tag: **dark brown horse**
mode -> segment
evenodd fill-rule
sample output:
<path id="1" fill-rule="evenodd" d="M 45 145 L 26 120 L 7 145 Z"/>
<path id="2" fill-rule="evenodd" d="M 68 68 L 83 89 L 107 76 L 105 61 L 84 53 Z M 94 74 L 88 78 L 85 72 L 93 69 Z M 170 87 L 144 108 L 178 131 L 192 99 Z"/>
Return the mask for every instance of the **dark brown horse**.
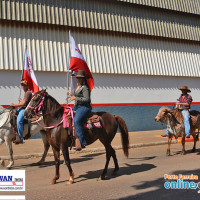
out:
<path id="1" fill-rule="evenodd" d="M 94 143 L 98 138 L 105 147 L 106 151 L 106 161 L 105 168 L 99 178 L 104 179 L 107 173 L 108 165 L 111 157 L 113 158 L 115 166 L 113 173 L 114 175 L 119 169 L 119 167 L 115 152 L 111 145 L 111 141 L 112 141 L 119 127 L 121 133 L 123 150 L 125 155 L 128 157 L 129 140 L 128 131 L 125 121 L 119 116 L 114 116 L 109 113 L 105 112 L 98 112 L 97 114 L 100 116 L 102 124 L 102 128 L 94 128 L 90 130 L 85 128 L 85 138 L 88 145 Z M 46 90 L 41 90 L 35 94 L 26 109 L 24 115 L 26 118 L 30 118 L 34 115 L 41 110 L 43 115 L 45 127 L 53 126 L 59 124 L 62 120 L 64 109 L 55 99 L 46 92 Z M 71 123 L 69 128 L 65 129 L 62 124 L 61 124 L 54 128 L 47 129 L 47 136 L 49 144 L 52 146 L 53 151 L 56 164 L 56 172 L 55 176 L 50 183 L 55 184 L 59 178 L 60 154 L 61 147 L 64 158 L 64 160 L 69 170 L 70 178 L 68 183 L 71 184 L 74 182 L 74 174 L 70 164 L 69 153 L 68 146 L 69 148 L 72 142 L 72 137 L 70 137 L 70 134 L 72 127 Z"/>

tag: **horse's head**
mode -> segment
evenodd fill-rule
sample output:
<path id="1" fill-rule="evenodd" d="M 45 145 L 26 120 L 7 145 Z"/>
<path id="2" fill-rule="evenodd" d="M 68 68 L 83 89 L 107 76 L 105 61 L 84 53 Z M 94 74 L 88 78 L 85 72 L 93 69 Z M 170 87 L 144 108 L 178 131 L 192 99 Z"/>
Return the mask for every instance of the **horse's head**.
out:
<path id="1" fill-rule="evenodd" d="M 17 124 L 17 110 L 14 108 L 12 108 L 10 112 L 10 122 L 13 127 L 15 127 Z"/>
<path id="2" fill-rule="evenodd" d="M 43 103 L 44 105 L 45 98 L 48 94 L 45 88 L 45 90 L 38 91 L 38 92 L 34 94 L 31 100 L 26 108 L 24 113 L 24 117 L 27 119 L 29 119 L 36 115 L 43 110 L 44 106 Z"/>
<path id="3" fill-rule="evenodd" d="M 167 118 L 173 111 L 169 108 L 166 106 L 164 106 L 160 108 L 156 117 L 155 116 L 155 121 L 157 122 L 161 121 L 159 122 L 164 122 Z"/>

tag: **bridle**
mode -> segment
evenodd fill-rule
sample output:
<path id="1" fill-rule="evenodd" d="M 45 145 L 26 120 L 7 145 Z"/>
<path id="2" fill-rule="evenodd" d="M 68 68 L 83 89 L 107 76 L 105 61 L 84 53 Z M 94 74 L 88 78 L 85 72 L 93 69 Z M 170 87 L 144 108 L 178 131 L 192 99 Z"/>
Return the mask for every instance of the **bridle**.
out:
<path id="1" fill-rule="evenodd" d="M 45 93 L 44 93 L 41 101 L 37 106 L 33 107 L 29 105 L 27 107 L 34 111 L 36 119 L 36 121 L 40 127 L 41 126 L 42 128 L 49 129 L 54 128 L 58 126 L 63 123 L 65 124 L 63 124 L 65 128 L 70 126 L 68 125 L 70 124 L 66 123 L 66 120 L 67 116 L 71 114 L 73 119 L 73 112 L 70 106 L 70 108 L 65 108 L 64 113 L 68 113 L 69 114 L 65 115 L 64 116 L 60 122 L 56 125 L 51 126 L 47 127 L 44 126 L 39 123 L 39 118 L 37 112 L 42 111 L 43 108 L 44 110 L 44 103 L 45 97 Z M 74 126 L 73 128 L 73 135 L 74 133 Z"/>
<path id="2" fill-rule="evenodd" d="M 163 123 L 163 121 L 167 120 L 168 115 L 162 116 L 160 115 L 156 115 L 156 118 L 157 116 L 160 120 L 159 121 Z"/>
<path id="3" fill-rule="evenodd" d="M 34 111 L 36 116 L 37 116 L 37 114 L 36 110 L 38 109 L 38 111 L 42 111 L 41 110 L 42 107 L 44 110 L 44 105 L 43 105 L 45 98 L 45 93 L 44 93 L 41 101 L 37 106 L 33 107 L 29 105 L 27 107 Z"/>

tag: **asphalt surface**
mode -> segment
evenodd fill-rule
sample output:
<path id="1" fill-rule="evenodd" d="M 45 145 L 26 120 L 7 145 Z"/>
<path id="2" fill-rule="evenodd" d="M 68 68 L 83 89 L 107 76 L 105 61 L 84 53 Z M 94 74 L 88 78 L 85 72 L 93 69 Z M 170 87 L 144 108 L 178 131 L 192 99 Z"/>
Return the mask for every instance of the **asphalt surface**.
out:
<path id="1" fill-rule="evenodd" d="M 47 199 L 54 200 L 61 199 L 65 200 L 67 199 L 74 200 L 81 199 L 86 200 L 110 199 L 114 200 L 119 199 L 154 199 L 168 199 L 170 200 L 175 199 L 179 200 L 192 199 L 199 199 L 198 189 L 194 190 L 186 189 L 173 190 L 164 188 L 164 174 L 175 175 L 183 174 L 186 175 L 191 175 L 191 174 L 200 176 L 199 164 L 200 156 L 200 152 L 198 149 L 196 153 L 189 153 L 192 148 L 192 143 L 186 143 L 186 155 L 181 155 L 181 144 L 177 143 L 172 145 L 171 150 L 171 156 L 166 156 L 166 151 L 167 145 L 156 146 L 136 148 L 130 149 L 130 155 L 128 159 L 123 155 L 122 149 L 116 151 L 120 169 L 117 176 L 113 177 L 111 175 L 114 166 L 112 159 L 110 162 L 107 179 L 99 181 L 98 177 L 99 177 L 105 164 L 105 153 L 103 152 L 87 154 L 84 153 L 71 155 L 72 167 L 75 174 L 75 183 L 72 185 L 67 185 L 69 174 L 66 166 L 62 164 L 60 172 L 60 178 L 55 186 L 49 184 L 55 173 L 54 161 L 54 157 L 48 157 L 43 165 L 39 166 L 35 164 L 40 158 L 22 159 L 16 160 L 14 169 L 26 169 L 26 193 L 20 192 L 1 192 L 1 195 L 9 195 L 14 194 L 21 195 L 25 194 L 27 200 Z M 197 148 L 199 147 L 199 143 L 197 143 Z"/>

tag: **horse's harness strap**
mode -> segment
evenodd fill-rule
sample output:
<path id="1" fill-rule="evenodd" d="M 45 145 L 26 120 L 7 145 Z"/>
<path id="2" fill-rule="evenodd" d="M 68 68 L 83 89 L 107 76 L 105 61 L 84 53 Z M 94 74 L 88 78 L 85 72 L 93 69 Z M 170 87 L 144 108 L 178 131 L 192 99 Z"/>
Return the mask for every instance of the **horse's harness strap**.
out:
<path id="1" fill-rule="evenodd" d="M 63 126 L 64 128 L 68 128 L 69 126 L 69 122 L 67 121 L 67 117 L 70 116 L 71 113 L 72 120 L 73 134 L 73 136 L 75 136 L 75 132 L 74 121 L 74 114 L 72 108 L 69 106 L 64 108 L 63 119 Z"/>
<path id="2" fill-rule="evenodd" d="M 56 125 L 46 127 L 40 124 L 39 122 L 39 118 L 37 118 L 38 116 L 36 112 L 36 109 L 35 111 L 36 121 L 38 124 L 39 125 L 43 128 L 46 129 L 51 129 L 57 127 L 61 124 L 63 123 L 63 119 L 62 118 L 61 122 Z"/>
<path id="3" fill-rule="evenodd" d="M 44 103 L 45 98 L 45 94 L 44 92 L 42 99 L 42 101 L 35 107 L 33 107 L 29 105 L 27 107 L 31 109 L 34 109 L 35 113 L 36 111 L 37 107 L 39 112 L 43 106 L 44 109 L 43 101 Z"/>

